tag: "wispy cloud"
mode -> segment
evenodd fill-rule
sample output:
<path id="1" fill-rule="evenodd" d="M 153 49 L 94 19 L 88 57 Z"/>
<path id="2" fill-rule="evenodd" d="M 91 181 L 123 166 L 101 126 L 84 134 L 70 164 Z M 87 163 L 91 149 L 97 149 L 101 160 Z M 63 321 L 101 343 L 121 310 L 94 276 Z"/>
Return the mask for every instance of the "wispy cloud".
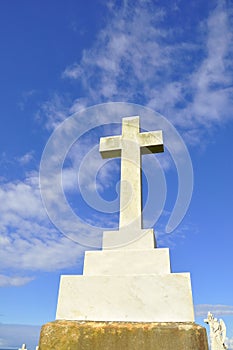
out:
<path id="1" fill-rule="evenodd" d="M 213 304 L 198 304 L 200 305 L 195 305 L 195 313 L 196 317 L 200 317 L 204 319 L 207 318 L 208 312 L 210 312 L 217 318 L 222 318 L 233 315 L 233 305 Z M 225 342 L 228 347 L 229 350 L 233 350 L 233 338 L 230 338 L 226 337 L 226 341 Z M 230 322 L 230 327 L 227 327 L 227 335 L 232 334 L 232 326 Z"/>
<path id="2" fill-rule="evenodd" d="M 104 27 L 97 35 L 97 39 L 93 47 L 84 50 L 81 60 L 66 68 L 62 77 L 80 81 L 89 98 L 90 103 L 95 103 L 112 100 L 121 100 L 146 104 L 162 113 L 178 126 L 186 129 L 186 140 L 192 144 L 197 144 L 204 133 L 198 130 L 204 127 L 208 128 L 213 125 L 222 123 L 231 117 L 230 111 L 232 107 L 233 98 L 231 61 L 232 55 L 232 32 L 226 4 L 222 1 L 216 2 L 216 7 L 211 11 L 206 19 L 196 25 L 196 31 L 192 37 L 184 36 L 185 28 L 176 27 L 175 23 L 169 30 L 165 24 L 169 19 L 168 9 L 163 9 L 151 2 L 138 1 L 136 4 L 126 0 L 122 6 L 112 4 L 109 8 L 109 16 Z"/>
<path id="3" fill-rule="evenodd" d="M 22 156 L 17 158 L 17 159 L 21 166 L 22 165 L 26 165 L 30 163 L 34 158 L 34 152 L 32 151 L 30 151 L 28 152 Z"/>
<path id="4" fill-rule="evenodd" d="M 197 317 L 206 317 L 208 313 L 209 312 L 213 313 L 213 315 L 217 317 L 221 317 L 229 315 L 233 315 L 233 305 L 211 304 L 200 304 L 195 306 L 195 313 Z"/>
<path id="5" fill-rule="evenodd" d="M 26 277 L 12 276 L 0 275 L 0 287 L 11 286 L 20 286 L 26 284 L 34 279 L 33 277 Z"/>
<path id="6" fill-rule="evenodd" d="M 41 104 L 39 109 L 36 114 L 36 119 L 39 123 L 43 124 L 44 127 L 49 130 L 54 129 L 63 121 L 70 115 L 82 110 L 88 106 L 92 102 L 87 99 L 88 98 L 80 97 L 73 100 L 66 94 L 62 95 L 60 94 L 54 93 L 52 97 L 47 101 Z"/>
<path id="7" fill-rule="evenodd" d="M 36 114 L 36 120 L 41 123 L 48 129 L 53 129 L 62 121 L 69 115 L 69 109 L 67 106 L 69 102 L 64 96 L 59 96 L 59 95 L 55 93 L 51 99 L 41 104 L 39 111 Z"/>
<path id="8" fill-rule="evenodd" d="M 85 50 L 81 60 L 66 68 L 62 76 L 67 78 L 78 79 L 86 90 L 93 101 L 98 102 L 114 99 L 127 101 L 144 94 L 150 90 L 148 84 L 159 81 L 159 72 L 163 66 L 165 69 L 169 67 L 170 59 L 167 47 L 161 45 L 162 40 L 168 35 L 166 31 L 159 26 L 164 16 L 164 11 L 158 8 L 155 8 L 152 15 L 150 4 L 140 1 L 136 5 L 131 2 L 126 1 L 122 6 L 114 5 L 110 8 L 109 16 L 105 27 L 98 33 L 96 42 L 93 47 Z M 141 87 L 139 92 L 137 88 L 140 81 Z"/>
<path id="9" fill-rule="evenodd" d="M 28 90 L 23 92 L 21 97 L 21 101 L 18 103 L 19 107 L 22 111 L 24 111 L 27 104 L 30 100 L 31 98 L 37 94 L 37 91 L 33 89 L 32 90 Z"/>
<path id="10" fill-rule="evenodd" d="M 219 1 L 217 6 L 210 15 L 204 26 L 206 44 L 204 48 L 205 57 L 200 63 L 196 70 L 192 74 L 189 83 L 189 90 L 193 95 L 192 102 L 187 105 L 186 112 L 190 114 L 192 120 L 209 127 L 211 124 L 216 122 L 221 123 L 230 118 L 231 116 L 230 111 L 232 107 L 233 97 L 233 90 L 232 86 L 233 82 L 232 77 L 232 67 L 230 61 L 232 54 L 233 42 L 231 26 L 226 7 L 222 1 Z"/>

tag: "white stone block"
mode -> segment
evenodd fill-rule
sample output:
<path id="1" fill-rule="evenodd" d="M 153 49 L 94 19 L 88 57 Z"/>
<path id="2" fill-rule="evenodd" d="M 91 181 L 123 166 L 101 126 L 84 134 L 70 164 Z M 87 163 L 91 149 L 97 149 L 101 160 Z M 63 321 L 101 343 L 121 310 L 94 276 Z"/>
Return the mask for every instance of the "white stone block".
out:
<path id="1" fill-rule="evenodd" d="M 85 254 L 84 267 L 83 274 L 91 276 L 96 275 L 110 275 L 155 274 L 166 274 L 170 273 L 170 268 L 169 249 L 167 248 L 159 249 L 137 250 L 115 250 L 93 251 L 86 251 Z"/>
<path id="2" fill-rule="evenodd" d="M 156 244 L 154 234 L 154 229 L 140 229 L 128 226 L 130 227 L 120 229 L 119 231 L 107 231 L 103 232 L 103 239 L 102 246 L 104 250 L 109 249 L 123 249 L 127 250 L 134 249 L 132 250 L 139 249 L 152 249 L 156 247 Z"/>
<path id="3" fill-rule="evenodd" d="M 182 273 L 178 274 L 143 275 L 113 276 L 61 276 L 61 280 L 56 319 L 75 320 L 104 321 L 120 321 L 143 322 L 194 322 L 194 317 L 190 277 L 188 273 Z"/>

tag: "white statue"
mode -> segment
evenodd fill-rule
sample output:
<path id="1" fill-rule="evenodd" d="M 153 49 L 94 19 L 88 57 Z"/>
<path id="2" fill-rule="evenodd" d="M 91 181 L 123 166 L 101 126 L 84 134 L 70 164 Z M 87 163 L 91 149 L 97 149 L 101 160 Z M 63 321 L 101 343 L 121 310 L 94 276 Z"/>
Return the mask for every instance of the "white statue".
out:
<path id="1" fill-rule="evenodd" d="M 217 318 L 214 318 L 213 313 L 212 315 L 209 311 L 207 319 L 204 320 L 205 323 L 209 324 L 210 328 L 210 334 L 211 346 L 211 350 L 220 350 L 227 349 L 227 347 L 225 343 L 226 335 L 226 327 L 224 322 L 221 318 L 218 322 Z"/>
<path id="2" fill-rule="evenodd" d="M 23 344 L 21 348 L 18 350 L 27 350 L 26 345 L 27 344 Z"/>

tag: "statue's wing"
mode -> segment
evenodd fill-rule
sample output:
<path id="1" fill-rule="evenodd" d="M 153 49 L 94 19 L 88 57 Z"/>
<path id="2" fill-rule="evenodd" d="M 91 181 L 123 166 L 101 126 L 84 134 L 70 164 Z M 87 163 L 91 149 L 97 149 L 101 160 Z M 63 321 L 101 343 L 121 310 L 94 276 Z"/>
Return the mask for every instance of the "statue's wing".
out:
<path id="1" fill-rule="evenodd" d="M 222 341 L 224 342 L 226 338 L 226 326 L 223 320 L 221 318 L 219 321 L 221 327 L 222 335 Z"/>

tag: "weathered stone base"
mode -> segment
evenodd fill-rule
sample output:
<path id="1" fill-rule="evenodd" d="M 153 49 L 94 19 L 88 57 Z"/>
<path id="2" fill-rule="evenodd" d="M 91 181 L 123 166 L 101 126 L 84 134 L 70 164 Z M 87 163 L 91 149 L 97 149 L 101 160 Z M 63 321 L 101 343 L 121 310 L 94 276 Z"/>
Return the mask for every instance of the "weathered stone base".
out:
<path id="1" fill-rule="evenodd" d="M 97 322 L 75 321 L 66 321 L 62 320 L 45 324 L 42 328 L 40 337 L 39 350 L 208 350 L 206 329 L 194 323 L 144 323 L 122 322 Z"/>

